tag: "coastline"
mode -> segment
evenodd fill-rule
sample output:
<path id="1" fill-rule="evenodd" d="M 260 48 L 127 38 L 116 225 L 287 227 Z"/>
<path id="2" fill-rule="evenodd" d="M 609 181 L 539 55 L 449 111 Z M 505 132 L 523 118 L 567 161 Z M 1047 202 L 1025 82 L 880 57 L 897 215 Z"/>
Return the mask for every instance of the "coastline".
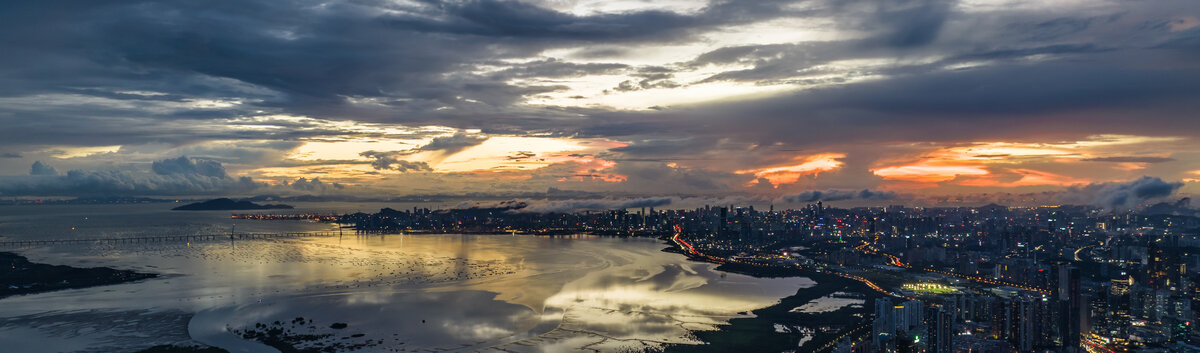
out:
<path id="1" fill-rule="evenodd" d="M 727 261 L 699 252 L 677 236 L 663 238 L 668 246 L 661 251 L 682 254 L 692 261 L 720 264 L 715 270 L 763 278 L 806 277 L 816 282 L 816 286 L 800 289 L 793 295 L 782 298 L 774 305 L 751 311 L 752 317 L 734 318 L 714 331 L 694 331 L 695 337 L 707 344 L 701 345 L 670 345 L 664 352 L 724 352 L 735 351 L 751 347 L 766 351 L 784 351 L 811 350 L 837 340 L 864 324 L 871 313 L 870 307 L 865 304 L 885 295 L 864 282 L 832 273 L 814 271 L 796 267 L 778 266 L 761 266 Z M 861 295 L 864 305 L 842 307 L 832 311 L 817 313 L 798 313 L 793 310 L 812 301 L 844 291 Z M 819 321 L 824 325 L 813 329 L 806 325 Z"/>
<path id="2" fill-rule="evenodd" d="M 132 282 L 158 277 L 158 274 L 143 273 L 127 270 L 119 270 L 105 267 L 83 268 L 59 265 L 53 265 L 29 262 L 26 257 L 10 252 L 0 252 L 0 300 L 6 297 L 42 293 L 70 289 L 76 289 Z"/>

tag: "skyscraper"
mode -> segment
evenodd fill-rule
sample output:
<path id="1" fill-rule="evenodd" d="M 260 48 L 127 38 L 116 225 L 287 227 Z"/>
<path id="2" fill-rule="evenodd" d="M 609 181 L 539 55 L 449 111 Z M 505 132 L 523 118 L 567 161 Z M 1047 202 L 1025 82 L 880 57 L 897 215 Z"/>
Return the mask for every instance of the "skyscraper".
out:
<path id="1" fill-rule="evenodd" d="M 928 330 L 929 353 L 953 353 L 953 341 L 954 333 L 953 328 L 954 316 L 952 312 L 944 307 L 930 309 L 926 323 Z"/>
<path id="2" fill-rule="evenodd" d="M 1080 352 L 1081 321 L 1082 319 L 1084 303 L 1081 296 L 1080 279 L 1080 269 L 1070 266 L 1062 265 L 1059 268 L 1059 277 L 1057 301 L 1057 311 L 1059 320 L 1058 331 L 1061 336 L 1061 343 L 1065 352 L 1072 353 Z"/>
<path id="3" fill-rule="evenodd" d="M 894 310 L 890 298 L 880 298 L 875 300 L 875 315 L 873 325 L 872 346 L 881 351 L 885 351 L 885 347 L 893 343 L 893 338 L 896 332 L 893 314 Z"/>
<path id="4" fill-rule="evenodd" d="M 1034 304 L 1032 299 L 1027 297 L 1015 297 L 1008 301 L 1005 312 L 1005 334 L 1007 339 L 1021 352 L 1027 352 L 1032 350 L 1035 336 L 1033 321 L 1034 315 Z"/>

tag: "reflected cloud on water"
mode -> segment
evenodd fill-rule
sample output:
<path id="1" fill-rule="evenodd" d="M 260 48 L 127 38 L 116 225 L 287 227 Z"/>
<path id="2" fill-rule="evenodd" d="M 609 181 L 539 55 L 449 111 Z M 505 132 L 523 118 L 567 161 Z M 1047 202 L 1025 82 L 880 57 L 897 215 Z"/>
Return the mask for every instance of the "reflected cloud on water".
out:
<path id="1" fill-rule="evenodd" d="M 186 328 L 175 322 L 148 328 L 142 345 L 180 343 L 180 332 L 190 332 L 190 340 L 247 351 L 273 351 L 253 342 L 235 343 L 246 330 L 277 321 L 288 323 L 303 316 L 305 324 L 287 325 L 291 335 L 322 335 L 345 344 L 369 342 L 374 351 L 429 349 L 461 351 L 490 350 L 556 352 L 598 349 L 604 351 L 658 348 L 665 344 L 697 344 L 692 330 L 711 330 L 742 313 L 770 305 L 815 283 L 805 278 L 764 279 L 716 272 L 711 264 L 691 262 L 680 255 L 660 251 L 666 245 L 658 240 L 587 237 L 556 238 L 501 235 L 398 235 L 382 236 L 249 241 L 236 243 L 148 244 L 113 246 L 78 246 L 21 250 L 32 261 L 71 265 L 104 266 L 160 273 L 168 276 L 141 282 L 6 298 L 0 304 L 0 317 L 23 318 L 0 321 L 0 344 L 31 338 L 77 341 L 50 351 L 78 351 L 77 347 L 128 334 L 99 326 L 85 335 L 68 336 L 33 318 L 68 309 L 75 315 L 65 321 L 103 322 L 112 317 L 130 317 L 134 312 L 172 317 L 195 314 Z M 328 327 L 334 322 L 347 323 L 345 330 Z"/>

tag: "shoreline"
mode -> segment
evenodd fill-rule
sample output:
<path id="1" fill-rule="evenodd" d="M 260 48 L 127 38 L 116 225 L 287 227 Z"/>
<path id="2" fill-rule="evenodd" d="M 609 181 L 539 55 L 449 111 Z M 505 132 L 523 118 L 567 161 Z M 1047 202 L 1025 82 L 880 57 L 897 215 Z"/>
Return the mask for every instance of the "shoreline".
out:
<path id="1" fill-rule="evenodd" d="M 861 295 L 865 304 L 887 295 L 873 288 L 870 284 L 832 272 L 817 271 L 796 267 L 767 265 L 763 266 L 729 261 L 701 253 L 677 235 L 663 240 L 668 246 L 661 251 L 685 255 L 690 261 L 705 262 L 719 265 L 714 270 L 762 278 L 807 277 L 818 283 L 812 287 L 798 289 L 796 293 L 780 299 L 777 304 L 750 311 L 755 316 L 747 318 L 734 318 L 714 331 L 693 331 L 694 335 L 706 344 L 700 345 L 670 345 L 664 352 L 728 352 L 752 346 L 766 350 L 781 351 L 793 351 L 826 345 L 841 338 L 864 324 L 871 313 L 871 306 L 864 304 L 856 308 L 849 306 L 822 313 L 793 313 L 792 309 L 840 291 L 849 291 Z M 812 329 L 804 324 L 821 321 L 824 325 L 806 332 L 798 332 L 801 328 Z M 827 332 L 820 329 L 834 326 L 841 327 Z M 781 325 L 787 328 L 784 333 L 778 329 Z M 855 318 L 855 314 L 861 315 L 863 319 Z"/>
<path id="2" fill-rule="evenodd" d="M 35 294 L 72 289 L 79 289 L 133 282 L 159 277 L 158 274 L 136 272 L 131 270 L 119 270 L 106 267 L 81 268 L 62 265 L 54 265 L 30 262 L 26 257 L 10 252 L 0 252 L 0 300 L 8 297 Z"/>

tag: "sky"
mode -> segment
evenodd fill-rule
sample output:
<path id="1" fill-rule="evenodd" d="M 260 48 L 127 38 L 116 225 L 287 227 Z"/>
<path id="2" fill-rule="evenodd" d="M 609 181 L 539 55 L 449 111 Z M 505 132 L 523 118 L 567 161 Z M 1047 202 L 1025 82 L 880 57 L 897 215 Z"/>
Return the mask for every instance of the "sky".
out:
<path id="1" fill-rule="evenodd" d="M 1200 25 L 1200 4 L 1193 0 L 1129 1 L 894 0 L 732 1 L 631 0 L 453 1 L 136 1 L 68 0 L 0 2 L 0 197 L 183 196 L 313 195 L 368 198 L 441 197 L 488 199 L 526 198 L 767 200 L 788 203 L 827 201 L 854 204 L 1041 204 L 1086 203 L 1125 207 L 1200 193 Z"/>

